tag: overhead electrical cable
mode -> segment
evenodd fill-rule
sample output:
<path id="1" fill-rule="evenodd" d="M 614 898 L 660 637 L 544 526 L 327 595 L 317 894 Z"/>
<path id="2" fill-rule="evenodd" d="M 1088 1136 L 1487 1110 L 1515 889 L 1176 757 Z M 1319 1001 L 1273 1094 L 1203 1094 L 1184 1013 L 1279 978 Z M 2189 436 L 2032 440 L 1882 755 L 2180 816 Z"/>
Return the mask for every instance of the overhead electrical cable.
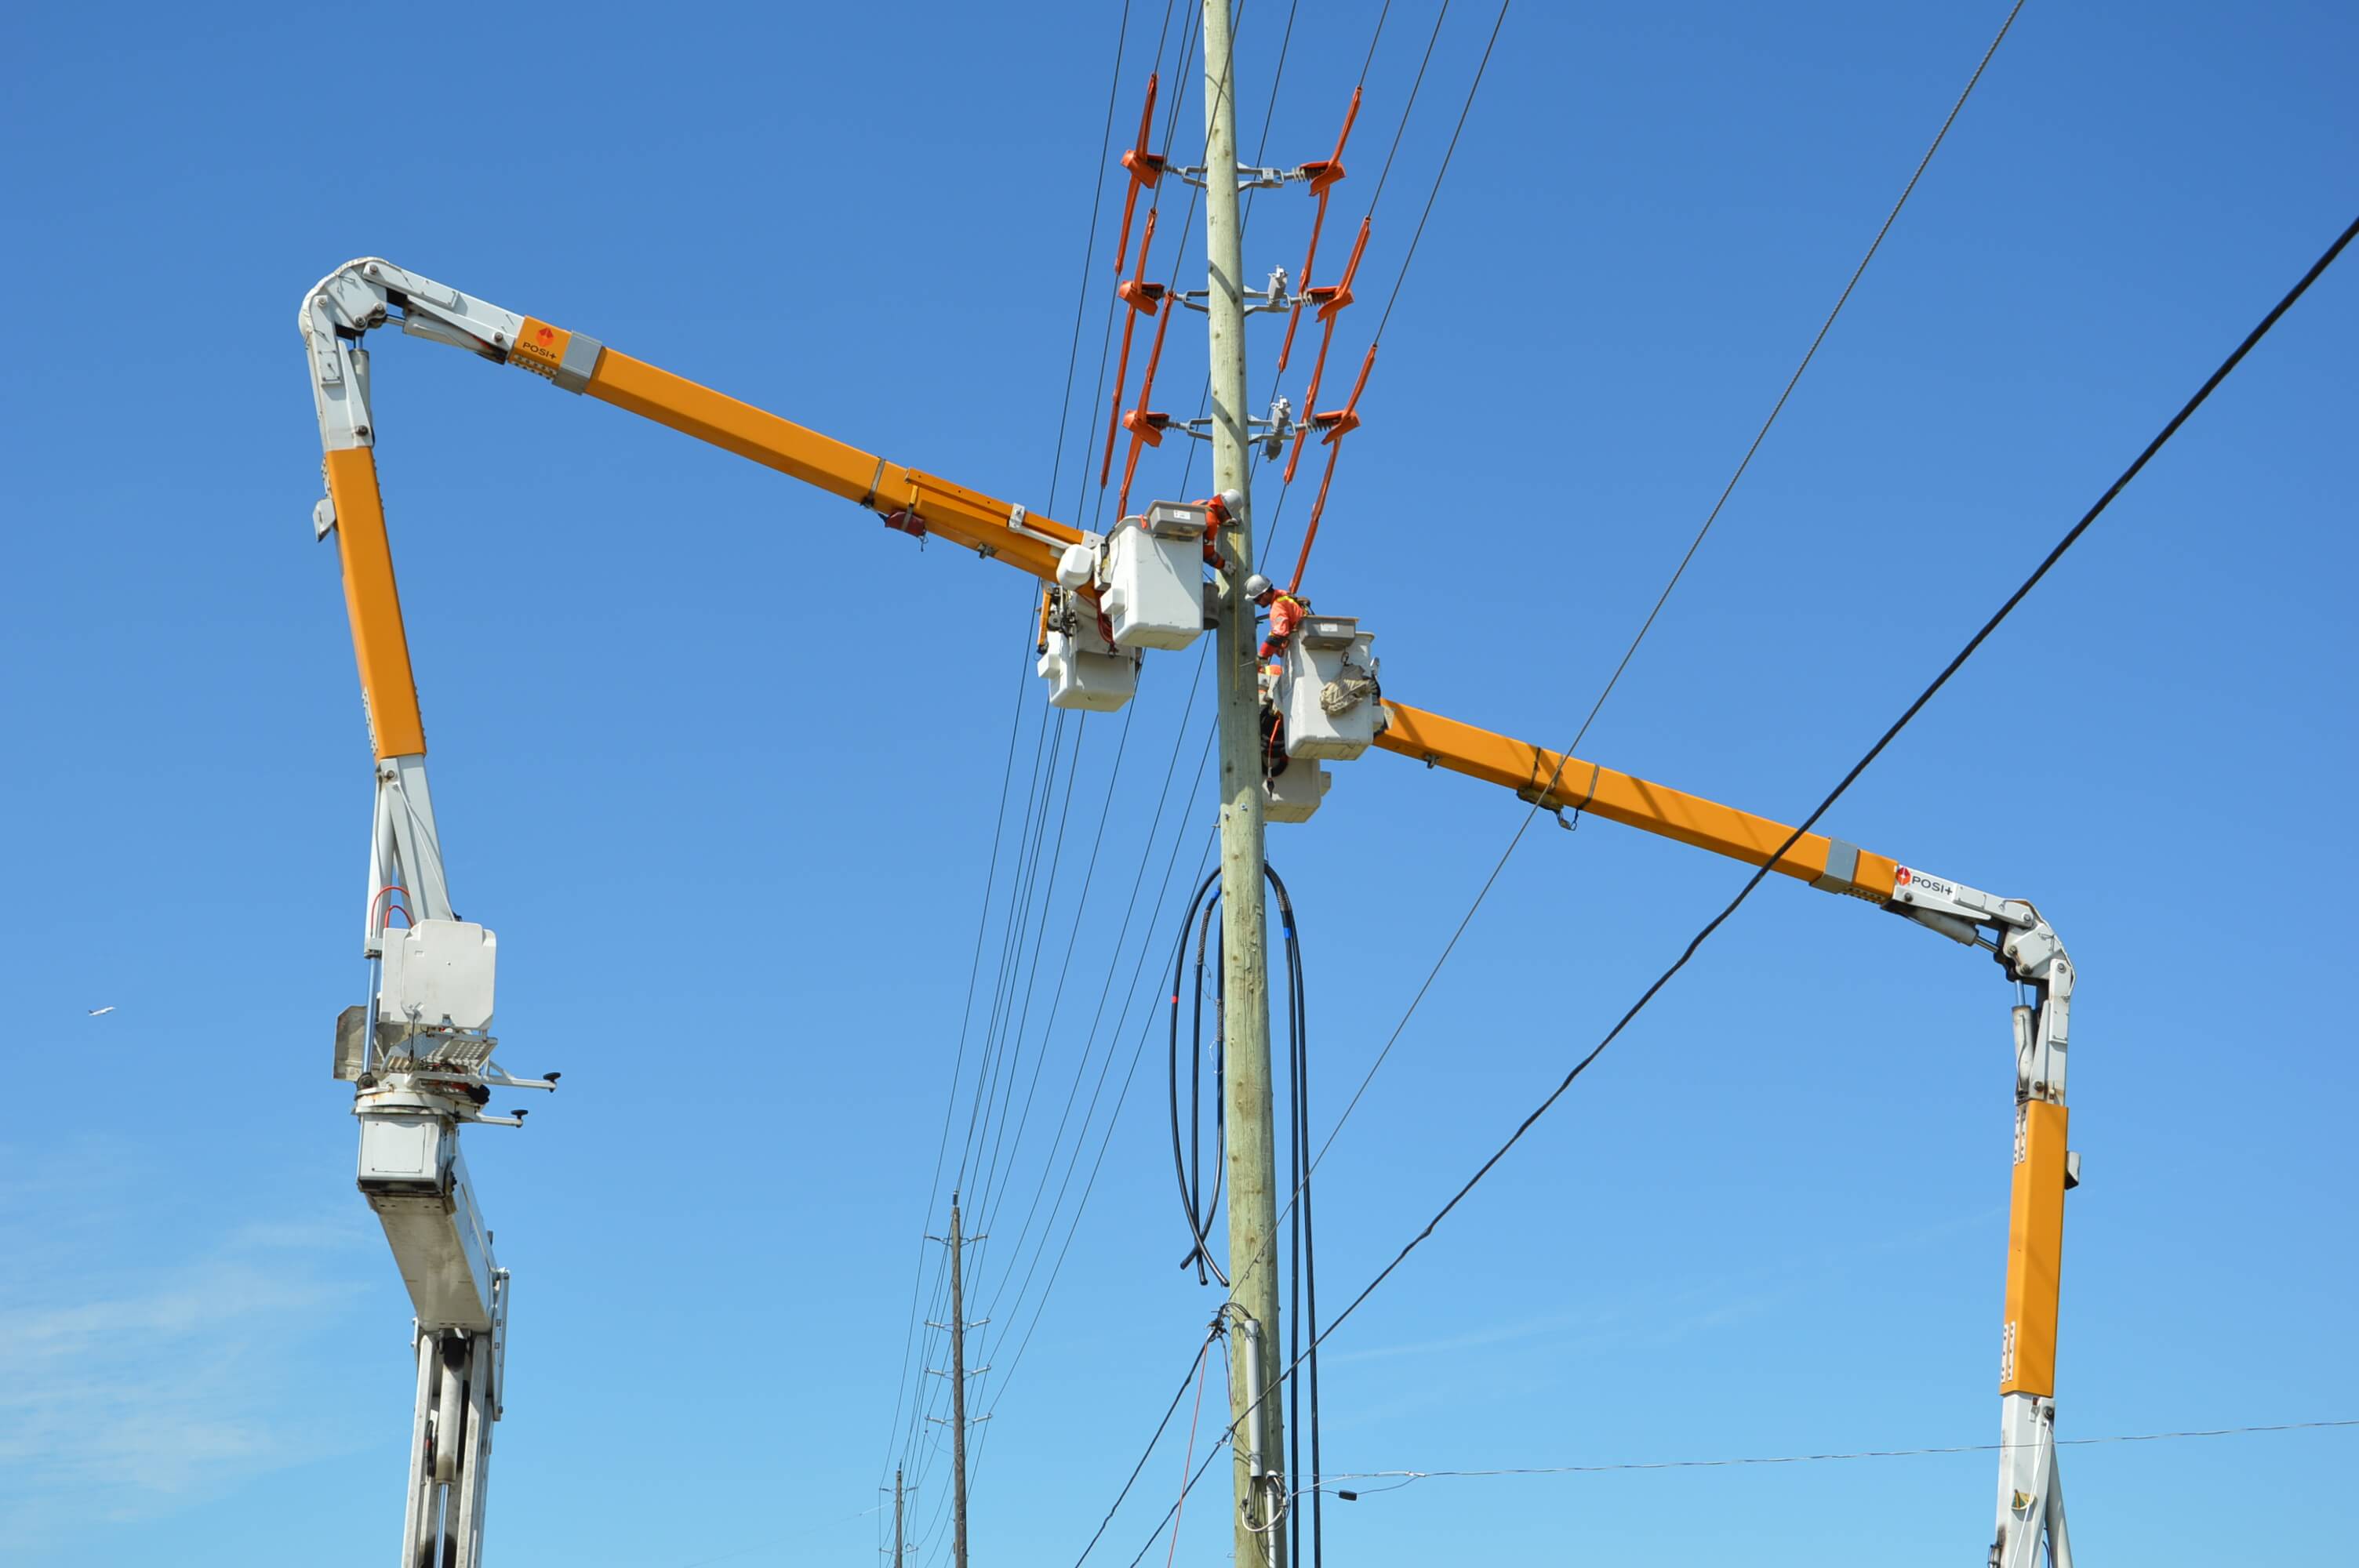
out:
<path id="1" fill-rule="evenodd" d="M 1716 521 L 1900 214 L 2017 18 L 2026 0 L 2016 0 L 1967 81 L 1775 403 L 1577 731 L 1571 745 L 1577 747 L 1611 694 Z"/>
<path id="2" fill-rule="evenodd" d="M 1364 225 L 1371 223 L 1399 146 L 1449 8 L 1449 0 L 1445 0 L 1438 11 L 1435 24 L 1396 128 L 1396 133 L 1364 217 Z M 1420 237 L 1458 141 L 1502 26 L 1509 0 L 1504 0 L 1485 49 L 1470 87 L 1445 156 L 1439 169 L 1416 232 Z M 1266 560 L 1282 558 L 1277 544 L 1277 529 L 1291 491 L 1291 476 L 1281 482 L 1278 501 L 1271 513 L 1268 542 L 1262 554 Z M 1413 237 L 1376 332 L 1371 340 L 1371 347 L 1379 340 L 1399 292 L 1417 243 Z M 1360 79 L 1363 86 L 1383 28 L 1384 14 L 1380 14 Z M 1307 407 L 1300 412 L 1306 421 L 1319 411 Z M 1274 380 L 1272 396 L 1277 396 L 1277 384 Z"/>
<path id="3" fill-rule="evenodd" d="M 1136 917 L 1144 876 L 1152 858 L 1153 847 L 1158 838 L 1161 823 L 1170 803 L 1172 784 L 1184 746 L 1175 746 L 1162 787 L 1158 795 L 1156 809 L 1147 827 L 1123 922 L 1113 945 L 1114 961 L 1110 963 L 1093 1017 L 1084 1033 L 1084 1041 L 1094 1041 L 1114 989 L 1114 982 L 1131 925 Z M 1189 697 L 1179 726 L 1183 741 L 1202 685 L 1201 675 L 1211 649 L 1209 643 L 1201 649 L 1197 678 L 1190 683 Z M 997 1317 L 1002 1298 L 1018 1260 L 1013 1254 L 985 1305 L 985 1316 Z M 1069 1187 L 1072 1168 L 1086 1140 L 1097 1101 L 1094 1093 L 1089 1108 L 1085 1110 L 1081 1132 L 1077 1135 L 1072 1161 L 1068 1162 L 1066 1183 Z M 1073 1097 L 1070 1097 L 1051 1142 L 1051 1162 L 1055 1149 L 1062 1146 L 1064 1129 L 1071 1108 Z M 1184 836 L 1184 826 L 1174 838 L 1172 860 L 1175 864 L 1180 840 Z M 1065 1186 L 1060 1186 L 1058 1205 L 1051 1209 L 1049 1223 L 1053 1226 L 1055 1215 L 1060 1207 Z M 1027 1213 L 1020 1234 L 1029 1234 L 1033 1214 Z M 1151 935 L 1140 946 L 1141 963 L 1151 946 Z M 1018 1287 L 1017 1302 L 1021 1301 L 1030 1278 L 1028 1271 L 1025 1284 Z M 1114 1051 L 1114 1042 L 1109 1038 L 1106 1063 L 1110 1065 Z M 1035 1209 L 1046 1187 L 1045 1178 L 1034 1199 Z M 1073 1087 L 1077 1092 L 1084 1074 L 1077 1072 Z M 1034 1255 L 1035 1266 L 1046 1240 Z M 1137 969 L 1134 970 L 1132 988 L 1136 989 Z M 1102 1067 L 1099 1083 L 1102 1087 L 1104 1075 Z M 1087 1058 L 1086 1050 L 1082 1066 L 1086 1071 Z M 1010 1253 L 1020 1252 L 1020 1245 Z M 1156 900 L 1160 903 L 1160 890 Z M 1202 766 L 1200 759 L 1199 776 Z"/>
<path id="4" fill-rule="evenodd" d="M 1439 168 L 1375 331 L 1372 336 L 1372 343 L 1380 341 L 1397 298 L 1455 151 L 1512 0 L 1503 0 Z"/>
<path id="5" fill-rule="evenodd" d="M 1073 915 L 1058 968 L 1056 983 L 1034 1058 L 1034 1068 L 1006 1156 L 1011 1173 L 1020 1151 L 1071 973 L 1073 952 L 1079 941 L 1109 822 L 1116 814 L 1100 805 L 1089 858 L 1082 874 Z M 989 1166 L 979 1187 L 976 1210 L 982 1223 L 989 1225 L 998 1212 L 995 1185 L 1001 1160 L 999 1141 L 995 1138 Z M 1116 751 L 1102 802 L 1119 798 L 1119 781 L 1137 707 L 1127 703 Z M 1016 1028 L 1018 1047 L 1028 1026 L 1032 990 L 1028 980 L 1022 1012 Z"/>
<path id="6" fill-rule="evenodd" d="M 1076 1205 L 1062 1242 L 1010 1364 L 992 1391 L 995 1400 L 1004 1394 L 1016 1369 L 1020 1367 L 1047 1309 L 1048 1303 L 1063 1269 L 1103 1166 L 1122 1111 L 1144 1054 L 1144 1048 L 1151 1032 L 1153 1013 L 1150 1006 L 1136 1038 L 1133 1054 L 1102 1135 L 1092 1168 Z M 1200 859 L 1199 871 L 1209 862 L 1216 838 L 1209 839 Z M 1099 1086 L 1093 1090 L 1093 1102 L 1103 1088 L 1106 1069 L 1111 1067 L 1111 1054 L 1101 1072 Z M 1168 865 L 1163 885 L 1168 890 L 1172 867 Z M 1209 735 L 1202 758 L 1210 758 L 1211 749 Z M 970 1465 L 971 1476 L 979 1466 L 979 1459 Z M 1203 760 L 1200 758 L 1198 779 L 1201 777 Z M 1072 1173 L 1069 1164 L 1067 1182 Z"/>
<path id="7" fill-rule="evenodd" d="M 1074 372 L 1105 187 L 1103 172 L 1109 152 L 1132 5 L 1125 0 L 1118 21 L 1116 44 L 1109 71 L 1109 83 L 1100 153 L 1093 169 L 1091 215 L 1086 232 L 1082 283 L 1078 290 L 1066 382 L 1059 404 L 1058 434 L 1049 493 L 1052 503 L 1060 481 L 1062 458 L 1070 419 Z M 940 1172 L 945 1160 L 982 955 L 1003 837 L 1016 741 L 1020 731 L 1024 693 L 1031 677 L 1028 651 L 1020 661 L 1016 709 L 1012 716 L 982 912 L 979 915 L 966 1000 L 962 1010 L 962 1029 L 932 1174 L 928 1182 L 929 1204 L 940 1191 Z M 918 1303 L 922 1292 L 928 1244 L 921 1238 L 901 1371 L 897 1381 L 897 1398 L 891 1430 L 899 1428 L 902 1403 L 912 1378 L 908 1363 L 917 1339 Z M 1031 593 L 1026 590 L 1023 647 L 1027 650 L 1031 641 Z"/>
<path id="8" fill-rule="evenodd" d="M 1423 1479 L 1515 1477 L 1708 1468 L 1791 1465 L 1815 1463 L 2006 1452 L 2011 1445 L 2001 1443 L 1829 1453 L 1462 1470 L 1340 1472 L 1323 1478 L 1327 1484 L 1365 1479 L 1397 1479 L 1402 1487 Z M 2132 1444 L 2340 1428 L 2359 1427 L 2359 1418 L 2097 1436 L 2042 1438 L 2056 1447 Z M 1376 1494 L 1397 1487 L 1372 1488 Z"/>
<path id="9" fill-rule="evenodd" d="M 1566 751 L 1577 751 L 1604 703 L 1659 615 L 1664 605 L 1695 556 L 1805 373 L 1875 257 L 1982 77 L 2022 7 L 2024 0 L 2017 0 L 1979 59 L 1969 79 L 1886 216 L 1797 366 L 1680 562 L 1588 712 Z M 1539 812 L 1536 805 L 1527 812 L 1470 905 L 1412 998 L 1405 1012 L 1365 1074 L 1322 1144 L 1321 1154 L 1356 1107 L 1366 1089 L 1450 957 Z M 1383 317 L 1387 321 L 1417 246 L 1414 236 Z M 1425 213 L 1430 216 L 1433 198 L 1430 193 Z M 1450 159 L 1446 154 L 1440 169 L 1446 174 Z M 1462 129 L 1466 116 L 1462 109 L 1458 128 Z M 1453 132 L 1451 146 L 1453 152 L 1459 135 Z M 1440 177 L 1438 173 L 1433 192 L 1438 193 Z M 1425 219 L 1421 215 L 1418 232 L 1422 233 Z M 1479 67 L 1475 81 L 1478 86 L 1483 73 Z M 1495 23 L 1492 41 L 1495 45 L 1498 31 Z M 1491 50 L 1487 45 L 1484 59 L 1486 63 Z M 1467 105 L 1471 107 L 1473 93 L 1471 88 Z M 1381 321 L 1377 334 L 1380 339 L 1383 329 Z M 1506 7 L 1501 5 L 1502 19 Z"/>
<path id="10" fill-rule="evenodd" d="M 1104 1533 L 1150 1458 L 1189 1390 L 1220 1332 L 1217 1323 L 1198 1348 L 1134 1468 L 1096 1530 L 1076 1562 L 1076 1567 L 1088 1557 Z"/>
<path id="11" fill-rule="evenodd" d="M 1785 857 L 1971 658 L 2215 390 L 2359 233 L 2359 219 L 2343 232 L 2277 304 L 2256 325 L 2005 600 L 1767 860 L 1591 1049 L 1426 1224 L 1321 1333 L 1319 1341 L 1332 1335 L 1474 1189 L 1687 964 Z M 1542 794 L 1559 782 L 1553 773 Z"/>

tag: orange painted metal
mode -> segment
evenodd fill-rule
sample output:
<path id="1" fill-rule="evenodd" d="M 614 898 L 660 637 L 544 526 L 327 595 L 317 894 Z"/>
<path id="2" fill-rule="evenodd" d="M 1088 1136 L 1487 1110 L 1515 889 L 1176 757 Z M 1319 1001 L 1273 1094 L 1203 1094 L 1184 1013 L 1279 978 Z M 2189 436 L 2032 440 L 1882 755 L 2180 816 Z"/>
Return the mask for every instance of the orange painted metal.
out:
<path id="1" fill-rule="evenodd" d="M 1378 347 L 1371 342 L 1344 409 L 1310 416 L 1310 421 L 1322 431 L 1321 440 L 1330 446 L 1330 455 L 1306 528 L 1299 557 L 1288 591 L 1290 595 L 1299 590 L 1324 510 L 1342 449 L 1342 438 L 1358 427 L 1361 422 L 1355 406 L 1369 377 Z"/>
<path id="2" fill-rule="evenodd" d="M 2052 1397 L 2054 1390 L 2069 1118 L 2066 1106 L 2044 1100 L 2027 1100 L 2017 1106 L 2017 1147 L 2013 1170 L 2000 1392 Z"/>
<path id="3" fill-rule="evenodd" d="M 373 748 L 378 759 L 426 752 L 421 717 L 385 523 L 381 493 L 372 449 L 356 447 L 325 453 L 326 478 L 336 520 L 335 528 L 343 589 Z"/>
<path id="4" fill-rule="evenodd" d="M 1362 100 L 1362 90 L 1356 85 L 1332 157 L 1300 166 L 1309 178 L 1308 188 L 1317 203 L 1311 232 L 1277 362 L 1281 373 L 1288 366 L 1305 294 L 1311 288 L 1312 271 L 1332 189 L 1347 174 L 1341 158 Z"/>
<path id="5" fill-rule="evenodd" d="M 1352 285 L 1369 240 L 1371 222 L 1364 217 L 1345 269 L 1337 285 L 1305 289 L 1305 297 L 1314 304 L 1322 324 L 1321 341 L 1302 404 L 1306 419 L 1299 429 L 1283 477 L 1286 483 L 1292 482 L 1311 427 L 1311 417 L 1323 377 L 1323 369 L 1340 312 L 1353 302 Z"/>
<path id="6" fill-rule="evenodd" d="M 1145 266 L 1156 228 L 1158 209 L 1150 209 L 1145 224 L 1134 276 L 1117 287 L 1117 297 L 1131 309 L 1125 314 L 1115 384 L 1112 395 L 1108 433 L 1102 461 L 1101 490 L 1108 484 L 1116 435 L 1121 426 L 1121 411 L 1135 328 L 1139 314 L 1155 315 L 1165 293 L 1164 286 L 1145 281 Z"/>
<path id="7" fill-rule="evenodd" d="M 1158 73 L 1150 73 L 1137 135 L 1134 146 L 1124 153 L 1119 161 L 1130 177 L 1125 200 L 1121 235 L 1114 252 L 1114 269 L 1118 276 L 1128 249 L 1128 240 L 1139 189 L 1156 187 L 1168 163 L 1165 157 L 1147 150 L 1158 91 Z"/>
<path id="8" fill-rule="evenodd" d="M 1052 580 L 1061 546 L 1080 541 L 1080 531 L 1041 515 L 1027 515 L 1024 527 L 1059 542 L 1055 546 L 1014 531 L 1009 524 L 1015 509 L 1006 501 L 887 460 L 609 348 L 603 352 L 586 390 L 588 395 L 886 514 L 898 510 L 936 535 L 1005 561 L 1046 580 Z"/>
<path id="9" fill-rule="evenodd" d="M 1788 825 L 1390 700 L 1386 701 L 1389 727 L 1375 737 L 1377 747 L 1506 787 L 1546 808 L 1597 816 L 1756 865 L 1766 864 L 1793 830 Z M 1891 898 L 1897 862 L 1861 849 L 1849 883 L 1830 889 L 1881 903 Z M 1804 834 L 1772 870 L 1800 881 L 1816 882 L 1824 878 L 1832 840 L 1819 834 Z"/>

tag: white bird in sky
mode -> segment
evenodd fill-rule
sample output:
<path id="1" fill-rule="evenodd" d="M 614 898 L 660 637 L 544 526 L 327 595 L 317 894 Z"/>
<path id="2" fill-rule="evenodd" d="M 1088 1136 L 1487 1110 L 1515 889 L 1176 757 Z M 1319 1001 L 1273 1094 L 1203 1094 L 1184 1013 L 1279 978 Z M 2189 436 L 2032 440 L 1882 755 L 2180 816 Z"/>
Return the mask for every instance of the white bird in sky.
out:
<path id="1" fill-rule="evenodd" d="M 106 1006 L 88 1010 L 88 1015 L 94 1017 L 109 1013 L 116 1010 L 114 1005 L 111 1004 Z"/>

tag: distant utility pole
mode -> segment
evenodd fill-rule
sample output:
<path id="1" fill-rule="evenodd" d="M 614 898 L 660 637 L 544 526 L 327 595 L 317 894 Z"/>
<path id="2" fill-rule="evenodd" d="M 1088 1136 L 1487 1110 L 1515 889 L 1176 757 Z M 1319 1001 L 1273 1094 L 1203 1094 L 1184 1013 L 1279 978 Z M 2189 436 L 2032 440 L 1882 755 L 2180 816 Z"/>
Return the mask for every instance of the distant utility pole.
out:
<path id="1" fill-rule="evenodd" d="M 1247 456 L 1250 438 L 1245 344 L 1245 308 L 1237 168 L 1231 0 L 1202 0 L 1205 147 L 1203 171 L 1208 259 L 1207 308 L 1215 489 L 1235 498 L 1221 544 L 1227 577 L 1217 629 L 1216 675 L 1221 746 L 1222 897 L 1228 1236 L 1232 1330 L 1264 1353 L 1230 1356 L 1235 1568 L 1284 1568 L 1284 1534 L 1277 1526 L 1288 1482 L 1268 1469 L 1284 1452 L 1276 1351 L 1279 1294 L 1267 960 L 1263 891 L 1265 838 L 1259 677 L 1254 607 L 1243 592 L 1244 579 L 1255 569 Z"/>
<path id="2" fill-rule="evenodd" d="M 949 1421 L 952 1442 L 953 1471 L 953 1568 L 967 1568 L 968 1552 L 967 1508 L 968 1498 L 966 1436 L 970 1422 L 966 1413 L 964 1335 L 967 1328 L 989 1320 L 969 1325 L 963 1317 L 962 1246 L 962 1217 L 958 1195 L 954 1193 L 948 1237 L 931 1238 L 946 1242 L 950 1251 L 951 1321 L 947 1324 L 929 1323 L 929 1326 L 947 1329 L 951 1336 L 952 1413 Z M 897 1470 L 897 1568 L 899 1534 L 898 1474 Z M 986 1367 L 973 1369 L 976 1376 L 990 1369 Z"/>
<path id="3" fill-rule="evenodd" d="M 894 1509 L 894 1568 L 905 1568 L 904 1505 L 903 1469 L 897 1465 L 895 1486 Z"/>

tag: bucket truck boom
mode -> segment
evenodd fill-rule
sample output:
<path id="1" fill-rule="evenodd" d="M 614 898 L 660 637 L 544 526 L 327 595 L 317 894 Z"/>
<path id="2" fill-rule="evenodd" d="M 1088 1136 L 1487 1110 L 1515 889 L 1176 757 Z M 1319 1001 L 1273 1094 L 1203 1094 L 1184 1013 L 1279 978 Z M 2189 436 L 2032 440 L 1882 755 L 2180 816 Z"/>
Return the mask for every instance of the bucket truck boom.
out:
<path id="1" fill-rule="evenodd" d="M 2057 1465 L 2054 1396 L 2064 1193 L 2080 1180 L 2078 1155 L 2068 1152 L 2065 1086 L 2073 968 L 2054 929 L 2031 903 L 1984 892 L 1826 836 L 1794 830 L 1771 819 L 1388 700 L 1375 746 L 1510 789 L 1544 810 L 1593 815 L 1806 881 L 1817 889 L 1863 899 L 1965 946 L 1984 948 L 2034 1000 L 2012 1011 L 2015 1065 L 2012 1187 L 2000 1371 L 2002 1430 L 1995 1531 L 1988 1568 L 2035 1568 L 2040 1540 L 2047 1538 L 2053 1568 L 2072 1568 Z"/>
<path id="2" fill-rule="evenodd" d="M 508 1294 L 458 1153 L 458 1128 L 471 1122 L 521 1127 L 525 1113 L 484 1114 L 492 1088 L 553 1090 L 559 1075 L 517 1078 L 493 1061 L 494 934 L 454 914 L 425 769 L 426 745 L 377 483 L 366 332 L 397 320 L 404 332 L 528 370 L 562 390 L 611 404 L 855 503 L 902 533 L 937 535 L 1025 571 L 1045 584 L 1039 664 L 1056 706 L 1103 710 L 1128 700 L 1143 649 L 1185 647 L 1204 627 L 1201 572 L 1228 496 L 1192 505 L 1158 503 L 1100 536 L 832 438 L 554 325 L 503 309 L 374 257 L 340 266 L 306 295 L 299 312 L 322 440 L 327 495 L 313 511 L 316 534 L 335 536 L 375 763 L 363 953 L 370 966 L 369 1000 L 339 1020 L 335 1076 L 356 1084 L 361 1189 L 380 1217 L 416 1308 L 417 1392 L 402 1568 L 480 1568 L 491 1422 L 498 1419 Z M 1325 793 L 1325 762 L 1352 760 L 1372 745 L 1509 788 L 1544 808 L 1592 814 L 1722 854 L 1870 902 L 1965 945 L 1984 947 L 2037 1000 L 2016 1010 L 2016 1152 L 2001 1379 L 2004 1438 L 1993 1568 L 2031 1568 L 2043 1536 L 2057 1568 L 2071 1568 L 2053 1437 L 2053 1379 L 2063 1191 L 2077 1181 L 2077 1158 L 2066 1152 L 2065 1065 L 2072 968 L 2053 931 L 2030 903 L 1991 896 L 1830 838 L 1804 833 L 1779 857 L 1790 829 L 1756 816 L 1382 698 L 1372 636 L 1348 618 L 1311 617 L 1270 671 L 1266 795 L 1272 820 L 1305 820 Z"/>
<path id="3" fill-rule="evenodd" d="M 504 309 L 375 257 L 341 266 L 306 294 L 299 313 L 318 414 L 327 493 L 313 511 L 316 535 L 334 535 L 373 749 L 375 784 L 362 949 L 370 968 L 369 1000 L 338 1020 L 334 1076 L 353 1084 L 361 1130 L 358 1185 L 381 1221 L 413 1303 L 418 1377 L 401 1568 L 480 1568 L 492 1422 L 498 1419 L 509 1292 L 459 1155 L 458 1129 L 472 1122 L 519 1128 L 527 1112 L 485 1113 L 493 1088 L 554 1090 L 559 1074 L 518 1078 L 493 1060 L 495 935 L 454 913 L 428 779 L 424 730 L 387 536 L 375 461 L 367 331 L 397 320 L 403 332 L 530 371 L 565 391 L 605 402 L 856 503 L 904 534 L 938 535 L 1042 579 L 1054 609 L 1043 624 L 1041 669 L 1058 706 L 1106 708 L 1128 700 L 1141 649 L 1186 647 L 1204 628 L 1201 568 L 1219 507 L 1158 505 L 1098 536 L 808 429 L 559 327 Z"/>

